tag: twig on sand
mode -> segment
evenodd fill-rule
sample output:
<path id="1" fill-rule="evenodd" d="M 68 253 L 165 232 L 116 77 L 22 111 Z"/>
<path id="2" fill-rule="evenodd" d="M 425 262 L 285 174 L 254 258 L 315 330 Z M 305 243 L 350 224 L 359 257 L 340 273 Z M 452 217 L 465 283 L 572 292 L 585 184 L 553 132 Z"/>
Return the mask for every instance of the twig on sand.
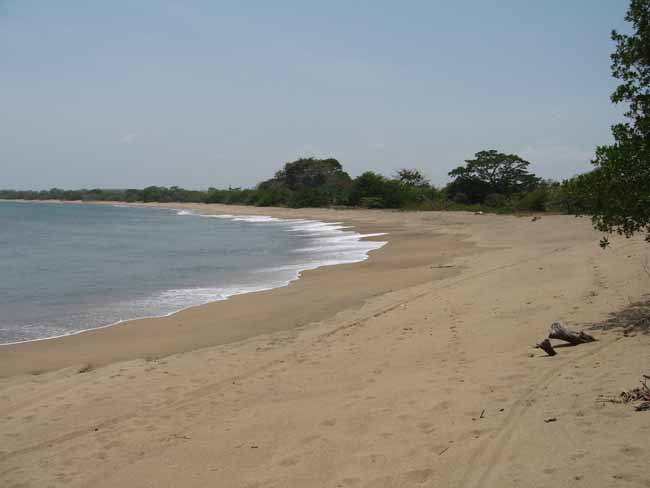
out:
<path id="1" fill-rule="evenodd" d="M 644 374 L 642 380 L 640 380 L 641 386 L 627 391 L 623 391 L 618 397 L 602 397 L 598 399 L 598 401 L 611 403 L 626 404 L 632 402 L 642 402 L 635 406 L 636 411 L 650 411 L 650 386 L 648 386 L 647 380 L 650 380 L 650 376 Z"/>

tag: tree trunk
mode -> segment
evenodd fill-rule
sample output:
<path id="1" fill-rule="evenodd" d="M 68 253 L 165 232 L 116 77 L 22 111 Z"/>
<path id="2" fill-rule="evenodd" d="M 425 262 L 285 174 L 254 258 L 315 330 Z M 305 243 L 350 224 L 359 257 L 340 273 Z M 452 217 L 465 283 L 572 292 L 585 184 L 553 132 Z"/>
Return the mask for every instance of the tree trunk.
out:
<path id="1" fill-rule="evenodd" d="M 570 329 L 561 322 L 554 322 L 551 326 L 548 338 L 551 339 L 556 339 L 568 342 L 574 345 L 596 341 L 596 339 L 590 335 L 583 332 L 577 332 Z"/>

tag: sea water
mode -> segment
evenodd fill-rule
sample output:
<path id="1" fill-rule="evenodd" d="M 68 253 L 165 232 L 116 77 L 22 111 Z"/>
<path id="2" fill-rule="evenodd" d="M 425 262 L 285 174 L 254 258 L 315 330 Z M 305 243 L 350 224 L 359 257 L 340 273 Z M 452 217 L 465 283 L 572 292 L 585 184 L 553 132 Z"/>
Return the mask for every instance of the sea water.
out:
<path id="1" fill-rule="evenodd" d="M 225 299 L 233 295 L 281 287 L 298 278 L 301 271 L 328 265 L 357 262 L 366 259 L 369 251 L 380 248 L 385 242 L 361 240 L 364 236 L 338 223 L 326 223 L 312 220 L 280 219 L 263 216 L 203 215 L 186 210 L 103 205 L 15 202 L 0 202 L 0 344 L 12 343 L 67 335 L 135 318 L 167 315 L 188 307 Z"/>

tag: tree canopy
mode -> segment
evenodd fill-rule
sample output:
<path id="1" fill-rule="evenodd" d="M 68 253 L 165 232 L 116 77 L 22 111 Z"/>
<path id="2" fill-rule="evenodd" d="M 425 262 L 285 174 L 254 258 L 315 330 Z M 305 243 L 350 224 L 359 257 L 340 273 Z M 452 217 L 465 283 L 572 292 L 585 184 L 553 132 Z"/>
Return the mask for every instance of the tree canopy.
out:
<path id="1" fill-rule="evenodd" d="M 418 169 L 414 169 L 403 168 L 397 171 L 397 179 L 402 183 L 409 186 L 416 187 L 420 187 L 429 185 L 429 181 L 427 179 Z"/>
<path id="2" fill-rule="evenodd" d="M 329 183 L 333 184 L 345 182 L 349 182 L 351 179 L 347 173 L 343 171 L 342 166 L 339 161 L 333 158 L 324 159 L 308 158 L 302 158 L 292 162 L 286 163 L 282 169 L 278 171 L 270 182 L 283 185 L 292 190 L 297 190 L 305 188 L 322 186 Z"/>
<path id="3" fill-rule="evenodd" d="M 339 161 L 333 158 L 322 159 L 312 158 L 301 158 L 295 161 L 286 163 L 282 169 L 278 171 L 272 179 L 263 182 L 258 185 L 256 194 L 253 198 L 253 203 L 261 206 L 283 204 L 293 207 L 313 207 L 346 204 L 349 190 L 352 184 L 352 179 L 343 169 Z"/>
<path id="4" fill-rule="evenodd" d="M 533 190 L 539 183 L 540 179 L 527 171 L 530 163 L 517 155 L 501 153 L 495 150 L 484 150 L 475 154 L 475 159 L 465 160 L 466 165 L 455 168 L 448 173 L 453 179 L 447 189 L 452 196 L 462 195 L 472 203 L 484 202 L 489 194 L 499 194 L 508 197 L 514 194 Z"/>
<path id="5" fill-rule="evenodd" d="M 611 55 L 613 76 L 622 82 L 612 94 L 611 99 L 614 104 L 624 103 L 628 108 L 625 114 L 627 121 L 615 125 L 611 128 L 615 144 L 597 147 L 593 171 L 578 178 L 578 187 L 584 199 L 589 200 L 595 228 L 601 231 L 611 233 L 615 232 L 629 237 L 638 232 L 645 233 L 646 240 L 650 243 L 650 0 L 632 0 L 625 18 L 632 25 L 633 33 L 628 35 L 612 31 L 612 38 L 616 44 L 615 52 Z M 601 242 L 604 248 L 609 243 L 605 237 Z"/>

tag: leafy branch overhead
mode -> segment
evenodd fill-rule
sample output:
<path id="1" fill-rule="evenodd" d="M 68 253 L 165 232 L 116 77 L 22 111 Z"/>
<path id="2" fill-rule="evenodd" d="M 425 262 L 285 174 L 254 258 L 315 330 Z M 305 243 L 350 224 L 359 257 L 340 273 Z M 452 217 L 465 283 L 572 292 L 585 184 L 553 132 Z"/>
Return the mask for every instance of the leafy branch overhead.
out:
<path id="1" fill-rule="evenodd" d="M 629 237 L 637 233 L 645 233 L 646 240 L 650 243 L 650 0 L 632 0 L 625 19 L 631 23 L 633 34 L 627 35 L 613 31 L 612 38 L 616 44 L 616 49 L 612 56 L 612 75 L 622 82 L 610 97 L 615 104 L 624 103 L 628 108 L 625 114 L 627 121 L 612 126 L 614 144 L 598 147 L 593 162 L 595 169 L 577 179 L 579 192 L 590 202 L 589 208 L 593 216 L 594 225 L 598 230 L 609 233 L 617 233 Z M 604 248 L 609 244 L 605 237 L 601 242 Z"/>

